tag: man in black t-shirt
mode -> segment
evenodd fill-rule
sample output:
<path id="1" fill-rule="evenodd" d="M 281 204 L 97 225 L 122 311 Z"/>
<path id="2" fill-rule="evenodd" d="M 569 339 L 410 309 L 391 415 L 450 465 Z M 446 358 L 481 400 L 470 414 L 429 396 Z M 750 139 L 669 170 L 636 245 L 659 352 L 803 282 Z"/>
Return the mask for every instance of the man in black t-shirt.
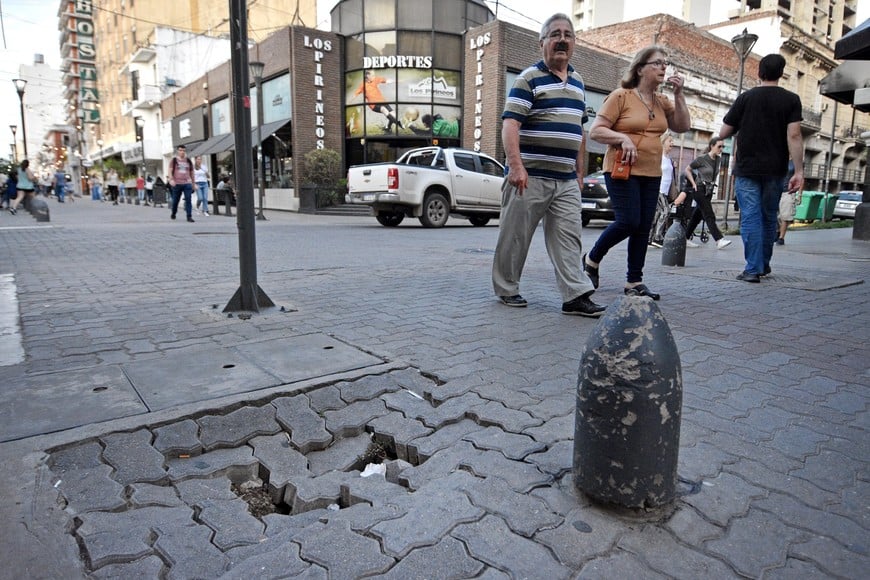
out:
<path id="1" fill-rule="evenodd" d="M 746 265 L 737 279 L 758 284 L 760 277 L 770 273 L 770 261 L 777 234 L 777 215 L 780 198 L 786 179 L 789 157 L 794 161 L 795 172 L 788 181 L 787 191 L 801 191 L 803 184 L 803 149 L 800 127 L 802 112 L 800 98 L 795 94 L 777 85 L 785 67 L 785 60 L 780 54 L 770 54 L 762 58 L 759 68 L 760 85 L 740 95 L 725 116 L 719 136 L 724 139 L 736 133 L 735 191 L 741 212 L 740 226 Z"/>

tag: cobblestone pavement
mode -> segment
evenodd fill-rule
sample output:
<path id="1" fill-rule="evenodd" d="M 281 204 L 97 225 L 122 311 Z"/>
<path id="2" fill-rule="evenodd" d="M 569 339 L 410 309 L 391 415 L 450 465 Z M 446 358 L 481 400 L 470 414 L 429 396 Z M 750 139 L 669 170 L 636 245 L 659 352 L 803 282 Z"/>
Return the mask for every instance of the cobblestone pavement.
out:
<path id="1" fill-rule="evenodd" d="M 649 250 L 646 284 L 663 294 L 660 304 L 680 351 L 684 390 L 677 502 L 665 509 L 638 512 L 597 505 L 575 490 L 571 481 L 576 387 L 580 353 L 597 322 L 563 315 L 540 231 L 533 245 L 521 288 L 529 308 L 507 309 L 493 299 L 488 276 L 497 227 L 475 228 L 456 218 L 443 230 L 380 227 L 372 218 L 307 216 L 267 212 L 268 222 L 257 222 L 259 284 L 283 310 L 275 309 L 247 318 L 219 313 L 239 284 L 235 219 L 201 216 L 195 224 L 169 221 L 166 209 L 78 201 L 61 207 L 51 201 L 52 223 L 38 225 L 28 215 L 0 215 L 0 281 L 18 297 L 24 361 L 0 365 L 2 441 L 0 445 L 0 578 L 667 578 L 864 578 L 870 563 L 868 537 L 868 369 L 870 244 L 850 240 L 851 230 L 792 231 L 774 256 L 773 274 L 759 285 L 737 282 L 742 250 L 739 240 L 727 250 L 689 249 L 686 269 L 662 268 L 657 250 Z M 324 336 L 373 361 L 277 381 L 278 371 L 241 371 L 248 383 L 243 390 L 214 389 L 230 351 L 254 360 L 265 347 Z M 620 296 L 624 248 L 606 259 L 596 300 L 607 305 Z M 161 406 L 130 368 L 160 370 Z M 383 463 L 386 475 L 361 476 L 369 463 Z M 594 225 L 583 230 L 586 248 L 601 230 Z M 289 349 L 284 363 L 292 368 L 298 352 Z M 128 386 L 122 394 L 113 385 L 119 376 Z"/>

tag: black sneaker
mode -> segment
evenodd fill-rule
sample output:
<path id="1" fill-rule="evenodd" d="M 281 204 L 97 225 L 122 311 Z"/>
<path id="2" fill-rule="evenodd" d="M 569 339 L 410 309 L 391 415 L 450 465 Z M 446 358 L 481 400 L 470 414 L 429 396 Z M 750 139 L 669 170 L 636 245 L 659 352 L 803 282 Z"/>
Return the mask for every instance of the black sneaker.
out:
<path id="1" fill-rule="evenodd" d="M 586 260 L 587 254 L 584 253 L 581 259 L 582 263 L 583 270 L 589 278 L 595 289 L 599 288 L 599 269 L 596 267 L 589 266 Z"/>
<path id="2" fill-rule="evenodd" d="M 174 220 L 176 219 L 176 213 L 172 213 L 171 215 L 171 219 Z"/>
<path id="3" fill-rule="evenodd" d="M 606 307 L 595 304 L 589 297 L 591 292 L 580 296 L 562 305 L 562 314 L 575 315 L 599 318 L 606 309 Z"/>
<path id="4" fill-rule="evenodd" d="M 751 283 L 760 283 L 760 276 L 756 273 L 752 273 L 744 271 L 736 277 L 739 280 Z"/>
<path id="5" fill-rule="evenodd" d="M 784 245 L 784 239 L 782 238 L 778 238 L 775 242 L 776 245 Z"/>
<path id="6" fill-rule="evenodd" d="M 506 296 L 500 296 L 499 299 L 504 305 L 512 307 L 526 307 L 528 304 L 526 300 L 521 295 L 517 294 L 518 295 Z"/>
<path id="7" fill-rule="evenodd" d="M 196 221 L 191 217 L 189 217 L 188 216 L 187 221 L 192 223 Z"/>

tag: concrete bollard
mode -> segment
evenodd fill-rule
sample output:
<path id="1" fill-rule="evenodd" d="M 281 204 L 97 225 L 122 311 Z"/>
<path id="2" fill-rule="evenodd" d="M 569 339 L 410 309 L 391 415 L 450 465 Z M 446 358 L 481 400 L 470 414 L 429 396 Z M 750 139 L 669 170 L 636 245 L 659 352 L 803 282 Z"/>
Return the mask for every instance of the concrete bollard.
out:
<path id="1" fill-rule="evenodd" d="M 47 202 L 43 199 L 35 198 L 30 201 L 30 207 L 29 207 L 31 215 L 35 218 L 37 222 L 49 222 L 50 220 L 49 208 Z"/>
<path id="2" fill-rule="evenodd" d="M 679 220 L 675 220 L 668 229 L 665 235 L 662 247 L 662 265 L 667 266 L 674 266 L 685 267 L 686 241 L 686 231 L 682 224 Z"/>
<path id="3" fill-rule="evenodd" d="M 594 499 L 632 508 L 658 507 L 671 502 L 675 499 L 682 397 L 681 365 L 676 345 L 667 323 L 655 302 L 645 297 L 625 295 L 609 306 L 589 337 L 581 359 L 578 377 L 573 463 L 575 487 Z"/>

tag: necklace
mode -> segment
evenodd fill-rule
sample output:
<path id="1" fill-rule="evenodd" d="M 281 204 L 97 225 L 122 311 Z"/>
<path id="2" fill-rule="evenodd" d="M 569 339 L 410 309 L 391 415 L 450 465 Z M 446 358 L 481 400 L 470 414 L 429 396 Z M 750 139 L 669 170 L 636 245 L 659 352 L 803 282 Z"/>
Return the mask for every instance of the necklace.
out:
<path id="1" fill-rule="evenodd" d="M 649 117 L 648 117 L 650 121 L 655 119 L 654 107 L 655 109 L 655 98 L 653 95 L 653 103 L 652 107 L 648 106 L 642 96 L 638 89 L 634 89 L 635 93 L 645 108 L 647 109 Z"/>

